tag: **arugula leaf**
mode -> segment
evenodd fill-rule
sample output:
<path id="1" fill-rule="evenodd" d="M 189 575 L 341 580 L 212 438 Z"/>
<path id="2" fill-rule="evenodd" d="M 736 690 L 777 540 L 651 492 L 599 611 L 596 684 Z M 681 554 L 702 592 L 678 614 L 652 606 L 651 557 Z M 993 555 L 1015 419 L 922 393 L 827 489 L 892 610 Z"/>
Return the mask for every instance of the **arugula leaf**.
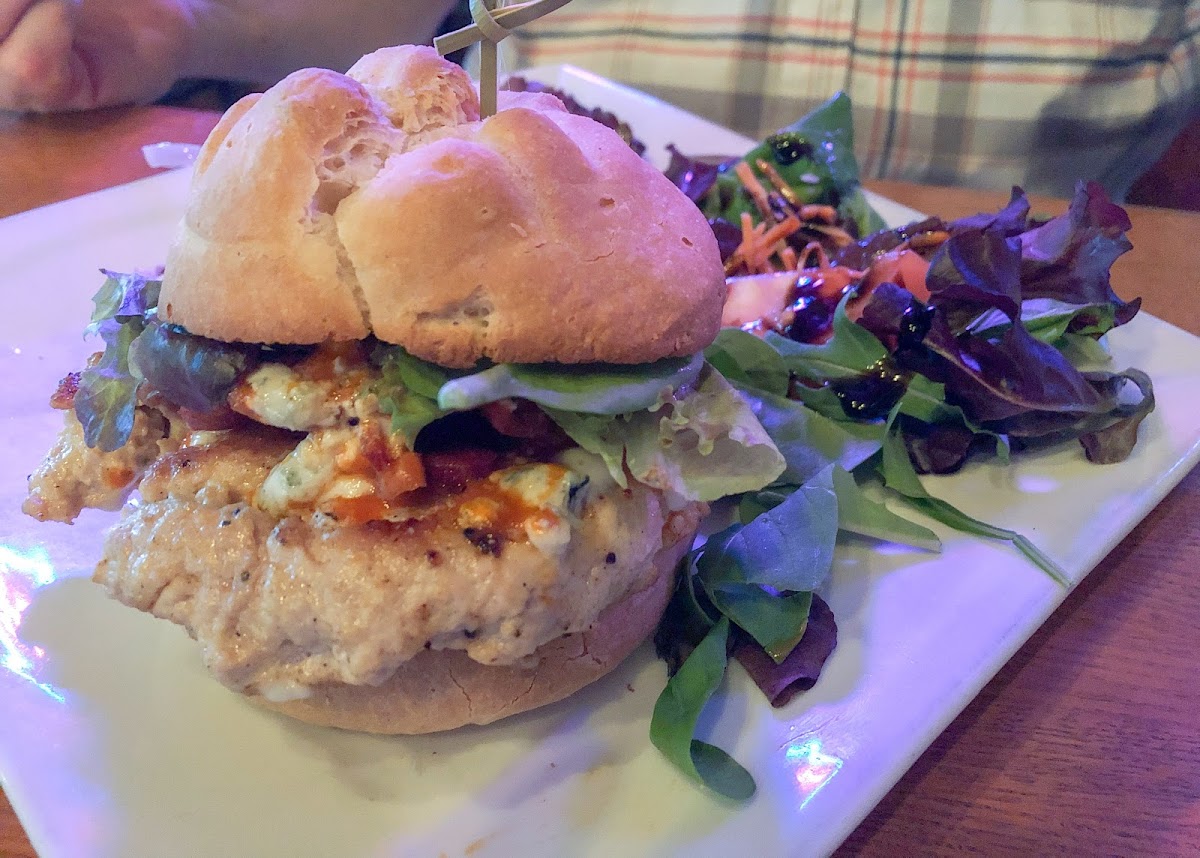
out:
<path id="1" fill-rule="evenodd" d="M 744 801 L 753 796 L 756 788 L 752 776 L 726 752 L 712 745 L 693 738 L 702 709 L 722 682 L 727 662 L 726 649 L 730 622 L 723 616 L 700 642 L 669 681 L 656 702 L 650 726 L 650 740 L 668 760 L 691 779 L 730 799 Z"/>
<path id="2" fill-rule="evenodd" d="M 747 583 L 766 587 L 779 592 L 811 591 L 823 585 L 830 573 L 838 526 L 837 498 L 829 481 L 819 479 L 797 488 L 776 505 L 745 524 L 735 524 L 709 537 L 696 564 L 699 577 L 706 586 L 719 582 Z"/>
<path id="3" fill-rule="evenodd" d="M 777 665 L 782 663 L 801 640 L 807 627 L 813 596 L 811 591 L 787 594 L 773 594 L 754 584 L 720 580 L 706 587 L 706 593 L 716 608 L 755 640 Z"/>
<path id="4" fill-rule="evenodd" d="M 552 409 L 588 414 L 617 415 L 652 407 L 665 392 L 684 390 L 696 380 L 704 364 L 703 355 L 695 355 L 690 358 L 664 359 L 653 363 L 627 366 L 614 364 L 564 365 L 534 365 L 500 364 L 479 372 L 452 379 L 443 384 L 437 394 L 438 406 L 445 410 L 467 410 L 504 398 L 523 398 Z"/>
<path id="5" fill-rule="evenodd" d="M 756 417 L 786 461 L 786 470 L 776 479 L 780 484 L 803 485 L 834 461 L 850 471 L 876 454 L 880 449 L 885 430 L 883 423 L 863 423 L 847 420 L 839 405 L 837 420 L 805 407 L 805 403 L 740 386 L 741 392 Z"/>
<path id="6" fill-rule="evenodd" d="M 777 663 L 750 637 L 735 627 L 731 629 L 732 655 L 742 666 L 773 707 L 783 707 L 797 694 L 813 686 L 837 644 L 837 626 L 832 612 L 819 595 L 814 593 L 811 597 L 812 605 L 801 640 L 782 663 Z"/>

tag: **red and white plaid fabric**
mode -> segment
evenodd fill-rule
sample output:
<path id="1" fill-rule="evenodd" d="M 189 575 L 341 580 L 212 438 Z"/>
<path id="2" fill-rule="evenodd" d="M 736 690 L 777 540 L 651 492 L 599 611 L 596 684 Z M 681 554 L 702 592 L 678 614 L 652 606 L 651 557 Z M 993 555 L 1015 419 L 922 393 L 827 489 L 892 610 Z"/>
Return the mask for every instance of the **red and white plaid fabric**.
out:
<path id="1" fill-rule="evenodd" d="M 1077 178 L 1098 179 L 1120 198 L 1200 107 L 1200 0 L 1147 0 L 1143 2 L 1056 0 L 579 0 L 518 31 L 506 43 L 508 68 L 569 62 L 649 92 L 756 138 L 788 124 L 839 89 L 850 94 L 855 108 L 856 146 L 865 176 L 980 187 L 1022 185 L 1035 192 L 1069 195 Z"/>

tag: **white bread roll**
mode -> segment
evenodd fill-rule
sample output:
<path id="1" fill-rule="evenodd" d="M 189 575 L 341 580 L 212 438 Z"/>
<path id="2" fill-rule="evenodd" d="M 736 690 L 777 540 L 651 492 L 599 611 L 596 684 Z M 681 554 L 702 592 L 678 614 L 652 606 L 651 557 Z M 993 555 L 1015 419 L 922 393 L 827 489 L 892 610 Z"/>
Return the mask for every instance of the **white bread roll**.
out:
<path id="1" fill-rule="evenodd" d="M 298 71 L 260 96 L 250 96 L 231 108 L 209 137 L 197 163 L 186 215 L 167 260 L 159 313 L 196 334 L 232 341 L 306 343 L 376 336 L 444 366 L 471 366 L 483 357 L 498 362 L 635 363 L 698 352 L 716 337 L 725 290 L 718 248 L 705 219 L 692 202 L 605 126 L 567 113 L 554 97 L 512 93 L 496 116 L 479 122 L 477 97 L 464 72 L 426 48 L 409 46 L 379 50 L 357 62 L 347 75 L 315 70 Z"/>

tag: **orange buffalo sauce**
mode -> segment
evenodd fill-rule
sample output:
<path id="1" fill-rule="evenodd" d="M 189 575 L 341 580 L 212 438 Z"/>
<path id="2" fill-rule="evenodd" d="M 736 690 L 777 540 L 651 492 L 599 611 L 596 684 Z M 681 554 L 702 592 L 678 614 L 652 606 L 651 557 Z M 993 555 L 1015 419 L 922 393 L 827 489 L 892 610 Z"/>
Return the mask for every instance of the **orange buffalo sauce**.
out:
<path id="1" fill-rule="evenodd" d="M 496 481 L 486 478 L 469 483 L 456 506 L 456 520 L 465 527 L 469 526 L 484 529 L 508 539 L 524 538 L 524 524 L 542 510 L 514 491 L 504 489 Z"/>

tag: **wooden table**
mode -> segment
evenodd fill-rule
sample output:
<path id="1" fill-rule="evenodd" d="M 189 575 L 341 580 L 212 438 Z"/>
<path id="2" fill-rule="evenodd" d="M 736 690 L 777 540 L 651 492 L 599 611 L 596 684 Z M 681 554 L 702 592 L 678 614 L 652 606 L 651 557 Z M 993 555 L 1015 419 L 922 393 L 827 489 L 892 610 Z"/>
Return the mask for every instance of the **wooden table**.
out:
<path id="1" fill-rule="evenodd" d="M 883 856 L 972 852 L 980 854 L 1175 855 L 1200 853 L 1200 680 L 1195 669 L 1200 653 L 1200 470 L 1192 472 L 1097 568 L 941 736 L 851 836 L 842 852 Z M 137 147 L 162 140 L 198 142 L 217 119 L 213 113 L 168 108 L 136 108 L 61 117 L 26 119 L 0 116 L 0 217 L 149 174 Z M 1134 251 L 1116 263 L 1114 280 L 1122 297 L 1142 296 L 1147 311 L 1200 335 L 1200 215 L 1141 207 L 1132 207 Z M 955 216 L 998 207 L 1008 195 L 876 181 L 873 189 L 919 210 Z M 0 795 L 0 855 L 25 858 L 34 854 L 16 817 Z M 1039 211 L 1061 211 L 1061 202 L 1037 200 Z"/>

